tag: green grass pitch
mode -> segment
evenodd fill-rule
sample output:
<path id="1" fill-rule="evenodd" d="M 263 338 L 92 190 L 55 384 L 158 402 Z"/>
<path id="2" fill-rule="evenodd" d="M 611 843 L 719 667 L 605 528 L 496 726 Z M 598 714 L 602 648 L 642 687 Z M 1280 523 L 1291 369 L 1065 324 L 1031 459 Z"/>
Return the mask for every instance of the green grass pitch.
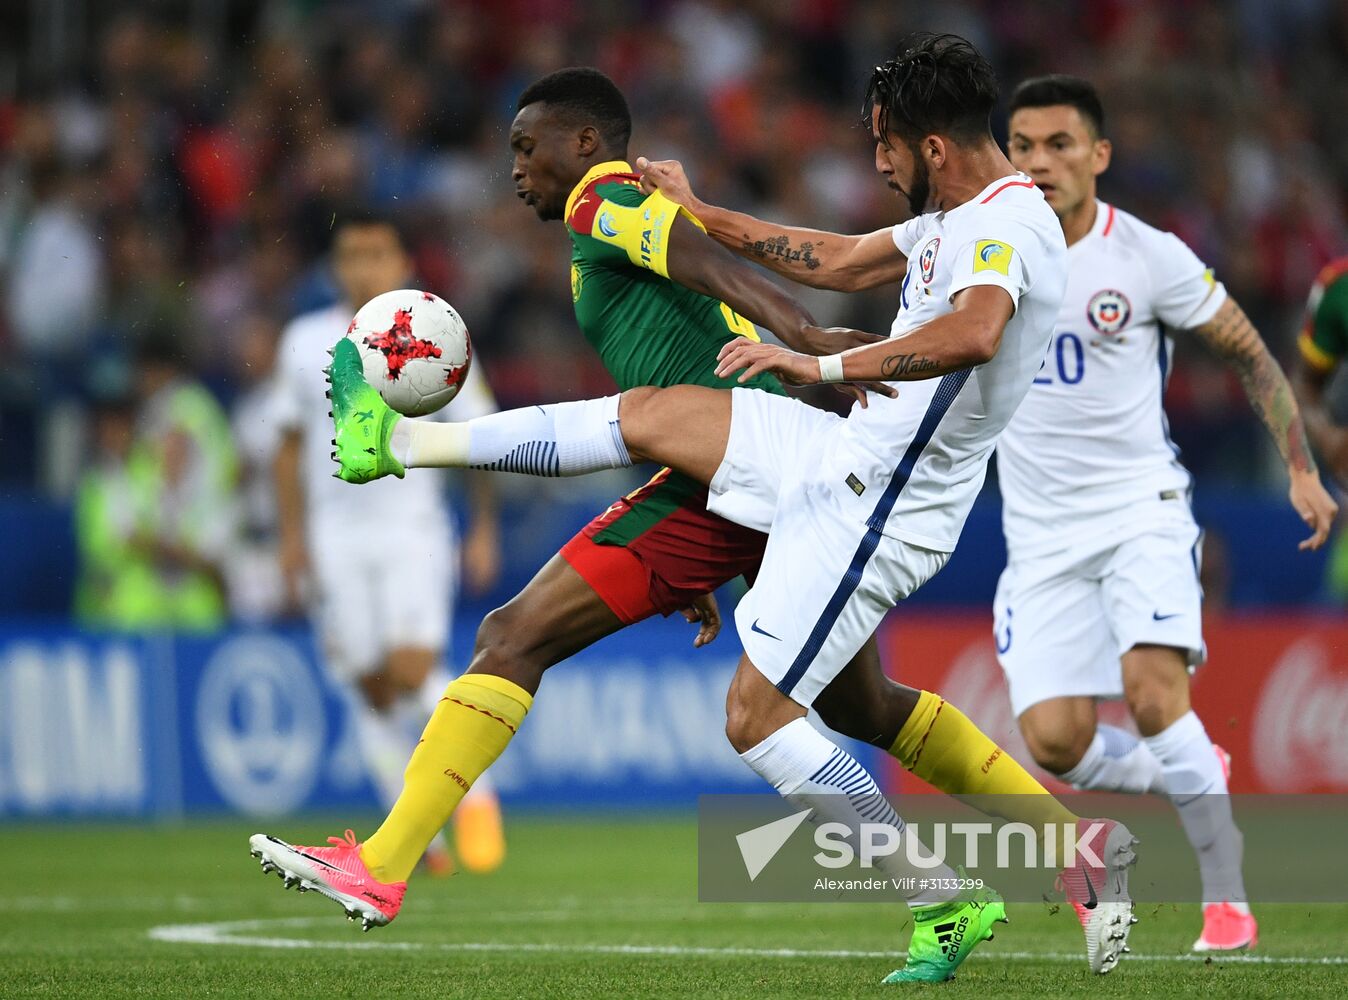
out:
<path id="1" fill-rule="evenodd" d="M 509 822 L 510 858 L 499 874 L 414 881 L 401 917 L 391 927 L 363 933 L 320 895 L 287 892 L 248 855 L 245 836 L 260 829 L 306 844 L 340 829 L 308 818 L 254 824 L 235 821 L 167 827 L 0 826 L 0 847 L 7 864 L 0 896 L 0 997 L 424 997 L 428 998 L 773 997 L 883 997 L 906 991 L 945 998 L 1198 996 L 1245 997 L 1344 997 L 1348 987 L 1348 905 L 1263 905 L 1258 960 L 1193 961 L 1186 952 L 1199 926 L 1196 906 L 1140 906 L 1131 957 L 1106 978 L 1091 977 L 1085 968 L 1079 929 L 1071 913 L 1041 904 L 1009 904 L 1012 922 L 966 964 L 955 982 L 936 986 L 879 986 L 880 978 L 901 962 L 906 913 L 886 905 L 700 905 L 696 899 L 695 826 L 690 818 L 568 819 L 528 817 Z"/>

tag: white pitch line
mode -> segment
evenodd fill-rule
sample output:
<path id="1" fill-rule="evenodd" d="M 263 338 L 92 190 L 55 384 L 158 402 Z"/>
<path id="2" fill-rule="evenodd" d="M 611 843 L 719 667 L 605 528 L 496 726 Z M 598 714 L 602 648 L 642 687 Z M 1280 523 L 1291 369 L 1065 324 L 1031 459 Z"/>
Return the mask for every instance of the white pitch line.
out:
<path id="1" fill-rule="evenodd" d="M 422 942 L 353 940 L 348 941 L 258 936 L 246 932 L 285 927 L 301 929 L 331 919 L 303 917 L 160 925 L 147 931 L 150 939 L 166 943 L 237 946 L 282 949 L 425 951 L 478 953 L 495 952 L 693 957 L 818 958 L 896 959 L 906 957 L 906 952 L 839 949 L 804 949 L 621 944 L 511 942 Z M 1348 956 L 1305 957 L 1228 954 L 1131 955 L 1125 962 L 1205 962 L 1258 965 L 1348 965 Z M 1011 951 L 980 951 L 973 957 L 986 960 L 1081 962 L 1085 956 L 1074 953 Z"/>

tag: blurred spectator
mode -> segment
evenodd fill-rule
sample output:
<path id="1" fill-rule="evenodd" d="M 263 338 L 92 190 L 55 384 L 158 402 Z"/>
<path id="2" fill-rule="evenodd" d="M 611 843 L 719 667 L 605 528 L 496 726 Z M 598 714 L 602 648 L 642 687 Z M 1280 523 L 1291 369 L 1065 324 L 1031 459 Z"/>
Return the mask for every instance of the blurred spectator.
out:
<path id="1" fill-rule="evenodd" d="M 134 403 L 130 397 L 113 397 L 99 402 L 93 410 L 93 453 L 77 488 L 75 523 L 79 568 L 74 607 L 75 617 L 81 624 L 95 629 L 140 630 L 166 625 L 163 615 L 168 600 L 148 550 L 142 543 L 153 508 L 153 484 L 144 452 L 138 455 L 134 446 L 136 417 Z"/>
<path id="2" fill-rule="evenodd" d="M 138 393 L 140 400 L 136 448 L 142 449 L 152 492 L 150 517 L 140 542 L 149 550 L 165 595 L 164 624 L 178 629 L 209 630 L 222 626 L 226 617 L 222 563 L 233 541 L 236 520 L 233 493 L 236 482 L 236 459 L 226 415 L 209 391 L 184 369 L 178 344 L 162 329 L 144 340 L 137 357 Z"/>
<path id="3" fill-rule="evenodd" d="M 223 564 L 231 613 L 238 620 L 257 624 L 278 618 L 288 609 L 279 553 L 279 523 L 273 469 L 281 438 L 281 429 L 272 410 L 276 391 L 275 361 L 281 326 L 269 317 L 253 314 L 237 325 L 235 353 L 237 377 L 244 388 L 231 407 L 230 423 L 239 458 L 238 535 Z"/>
<path id="4" fill-rule="evenodd" d="M 994 59 L 1006 90 L 1024 75 L 1060 70 L 1091 76 L 1114 114 L 1106 126 L 1121 149 L 1104 181 L 1104 197 L 1180 234 L 1211 262 L 1280 356 L 1286 356 L 1307 281 L 1326 257 L 1344 250 L 1348 144 L 1340 124 L 1348 107 L 1348 5 L 1331 0 L 1086 3 L 977 0 L 923 7 L 880 0 L 663 0 L 624 7 L 577 0 L 298 3 L 287 0 L 221 4 L 229 15 L 184 23 L 168 15 L 183 4 L 76 4 L 59 66 L 36 62 L 51 46 L 16 44 L 15 83 L 0 91 L 0 329 L 15 358 L 1 375 L 9 482 L 60 489 L 74 444 L 58 433 L 61 385 L 81 378 L 80 353 L 132 352 L 149 330 L 170 325 L 189 340 L 188 367 L 226 395 L 246 388 L 234 360 L 240 326 L 256 315 L 284 316 L 324 307 L 339 297 L 321 261 L 339 205 L 371 201 L 400 217 L 424 280 L 448 293 L 481 341 L 511 405 L 591 393 L 600 382 L 574 327 L 564 281 L 538 263 L 557 249 L 542 228 L 521 223 L 510 187 L 506 130 L 516 95 L 528 81 L 565 63 L 596 63 L 629 90 L 641 127 L 633 151 L 682 158 L 706 198 L 806 225 L 862 232 L 901 220 L 902 208 L 866 170 L 867 131 L 858 126 L 862 82 L 905 31 L 920 27 L 966 33 Z M 1245 401 L 1187 361 L 1175 369 L 1173 425 L 1202 483 L 1266 484 L 1268 462 L 1229 454 L 1228 441 L 1247 439 Z M 892 289 L 857 296 L 806 296 L 819 318 L 884 331 L 893 317 Z M 28 23 L 35 36 L 46 28 L 50 5 L 35 4 Z"/>

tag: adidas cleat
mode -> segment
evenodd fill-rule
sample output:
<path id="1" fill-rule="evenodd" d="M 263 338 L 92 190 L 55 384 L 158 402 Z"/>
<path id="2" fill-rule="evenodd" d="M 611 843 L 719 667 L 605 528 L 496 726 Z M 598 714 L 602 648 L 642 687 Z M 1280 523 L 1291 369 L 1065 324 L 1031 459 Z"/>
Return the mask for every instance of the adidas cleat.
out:
<path id="1" fill-rule="evenodd" d="M 913 907 L 914 929 L 909 946 L 908 958 L 903 968 L 893 971 L 881 981 L 885 984 L 908 982 L 941 982 L 953 979 L 957 969 L 980 942 L 993 939 L 993 925 L 998 922 L 1007 923 L 1004 904 L 1000 897 L 990 890 L 984 890 L 974 900 Z"/>
<path id="2" fill-rule="evenodd" d="M 1258 925 L 1253 915 L 1226 902 L 1205 905 L 1203 909 L 1204 923 L 1202 933 L 1191 949 L 1196 952 L 1234 951 L 1256 947 L 1258 939 Z"/>
<path id="3" fill-rule="evenodd" d="M 1127 943 L 1132 926 L 1137 922 L 1128 888 L 1129 869 L 1137 861 L 1134 846 L 1138 842 L 1123 824 L 1107 819 L 1079 819 L 1078 824 L 1079 844 L 1101 861 L 1099 866 L 1090 863 L 1078 853 L 1076 864 L 1063 870 L 1058 877 L 1058 884 L 1065 892 L 1083 928 L 1086 940 L 1088 965 L 1093 973 L 1108 974 L 1129 951 Z"/>
<path id="4" fill-rule="evenodd" d="M 383 883 L 373 876 L 360 858 L 360 846 L 351 830 L 347 830 L 344 838 L 328 837 L 330 847 L 295 846 L 265 834 L 256 834 L 249 838 L 250 854 L 259 859 L 264 874 L 278 873 L 287 889 L 295 888 L 302 892 L 317 891 L 341 905 L 350 921 L 360 920 L 365 931 L 388 924 L 398 915 L 406 890 L 406 882 Z"/>
<path id="5" fill-rule="evenodd" d="M 389 447 L 389 438 L 401 416 L 386 404 L 376 389 L 365 380 L 358 349 L 351 341 L 343 339 L 334 347 L 332 364 L 324 370 L 329 380 L 335 433 L 335 457 L 339 467 L 336 477 L 351 483 L 366 483 L 391 474 L 402 479 L 406 469 L 393 455 Z"/>

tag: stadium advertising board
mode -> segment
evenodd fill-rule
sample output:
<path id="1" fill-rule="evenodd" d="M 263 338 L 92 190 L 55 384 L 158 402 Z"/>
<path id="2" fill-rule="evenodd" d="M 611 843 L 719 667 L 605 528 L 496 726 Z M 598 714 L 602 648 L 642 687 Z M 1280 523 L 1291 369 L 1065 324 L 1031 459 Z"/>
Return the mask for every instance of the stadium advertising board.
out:
<path id="1" fill-rule="evenodd" d="M 1194 676 L 1193 704 L 1213 740 L 1233 754 L 1232 793 L 1348 793 L 1348 624 L 1333 615 L 1241 615 L 1209 619 L 1205 624 L 1209 660 Z M 1031 760 L 1016 726 L 995 649 L 990 616 L 979 614 L 923 614 L 894 615 L 887 623 L 881 642 L 888 671 L 908 684 L 935 690 L 965 711 L 989 735 L 1026 764 Z M 924 790 L 926 786 L 890 765 L 887 774 L 891 790 Z M 1105 703 L 1100 710 L 1101 719 L 1131 729 L 1123 704 Z M 1037 769 L 1035 773 L 1055 789 L 1064 788 Z"/>

